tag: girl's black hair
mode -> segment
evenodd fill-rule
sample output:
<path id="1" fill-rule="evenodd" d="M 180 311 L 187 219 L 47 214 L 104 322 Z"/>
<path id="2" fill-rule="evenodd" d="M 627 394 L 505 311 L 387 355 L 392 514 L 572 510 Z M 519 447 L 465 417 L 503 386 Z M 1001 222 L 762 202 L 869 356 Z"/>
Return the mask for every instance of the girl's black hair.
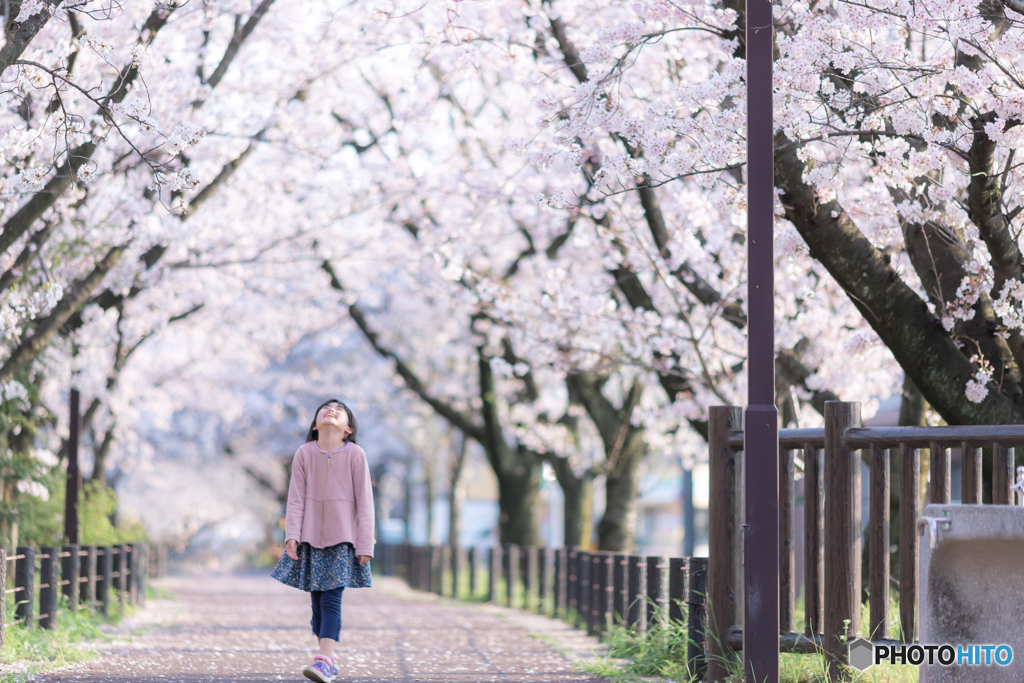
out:
<path id="1" fill-rule="evenodd" d="M 327 400 L 318 407 L 314 413 L 311 425 L 307 433 L 305 440 L 307 442 L 318 440 L 318 431 L 316 428 L 316 420 L 321 409 L 332 403 L 337 403 L 346 413 L 349 427 L 352 431 L 344 437 L 344 442 L 357 443 L 358 424 L 352 411 L 345 403 L 333 398 Z"/>

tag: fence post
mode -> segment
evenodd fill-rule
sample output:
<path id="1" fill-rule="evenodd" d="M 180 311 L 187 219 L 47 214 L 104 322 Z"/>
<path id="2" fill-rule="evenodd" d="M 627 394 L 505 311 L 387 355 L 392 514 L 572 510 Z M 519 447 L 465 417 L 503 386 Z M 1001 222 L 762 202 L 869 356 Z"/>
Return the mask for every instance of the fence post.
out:
<path id="1" fill-rule="evenodd" d="M 83 566 L 83 573 L 87 580 L 82 586 L 81 596 L 87 607 L 90 610 L 94 609 L 96 601 L 97 591 L 97 546 L 91 545 L 86 548 L 87 554 L 82 558 Z"/>
<path id="2" fill-rule="evenodd" d="M 706 637 L 706 598 L 708 575 L 708 558 L 690 558 L 688 565 L 688 591 L 687 630 L 689 643 L 687 660 L 689 674 L 697 680 L 703 680 L 707 670 L 707 662 L 705 657 Z"/>
<path id="3" fill-rule="evenodd" d="M 1014 504 L 1009 487 L 1015 482 L 1014 471 L 1015 454 L 1013 448 L 1008 448 L 998 443 L 994 443 L 992 449 L 992 504 L 1010 505 Z M 901 543 L 903 538 L 901 534 Z"/>
<path id="4" fill-rule="evenodd" d="M 128 596 L 129 604 L 133 606 L 137 605 L 137 575 L 138 545 L 135 543 L 129 543 L 128 548 Z"/>
<path id="5" fill-rule="evenodd" d="M 645 598 L 646 576 L 645 559 L 640 556 L 631 555 L 628 559 L 629 564 L 627 594 L 627 612 L 626 623 L 627 627 L 644 633 L 646 624 Z"/>
<path id="6" fill-rule="evenodd" d="M 539 570 L 538 563 L 538 548 L 534 546 L 528 546 L 526 549 L 524 572 L 524 587 L 523 610 L 529 610 L 539 602 L 535 594 L 539 595 L 538 574 Z"/>
<path id="7" fill-rule="evenodd" d="M 408 584 L 410 584 L 410 577 L 413 575 L 411 562 L 412 562 L 409 543 L 404 542 L 399 545 L 397 555 L 397 561 L 398 565 L 396 568 L 397 575 L 401 578 Z"/>
<path id="8" fill-rule="evenodd" d="M 847 661 L 847 641 L 857 637 L 860 631 L 861 559 L 861 490 L 860 459 L 857 452 L 847 447 L 843 436 L 848 428 L 861 426 L 859 403 L 827 401 L 825 405 L 825 475 L 826 495 L 825 536 L 827 540 L 825 548 L 825 574 L 824 649 L 831 681 L 842 680 L 841 664 Z"/>
<path id="9" fill-rule="evenodd" d="M 0 652 L 4 647 L 4 634 L 6 627 L 6 598 L 7 576 L 7 554 L 5 549 L 0 548 L 0 586 L 4 590 L 3 598 L 0 602 Z"/>
<path id="10" fill-rule="evenodd" d="M 15 569 L 15 617 L 19 620 L 23 620 L 26 630 L 33 631 L 35 626 L 34 609 L 34 598 L 35 588 L 34 581 L 35 551 L 33 547 L 19 546 L 16 550 L 16 555 L 24 556 L 16 560 Z"/>
<path id="11" fill-rule="evenodd" d="M 602 557 L 603 570 L 602 568 L 603 589 L 601 595 L 600 615 L 599 628 L 605 633 L 614 622 L 614 609 L 616 588 L 615 583 L 615 567 L 618 562 L 618 555 L 610 553 Z"/>
<path id="12" fill-rule="evenodd" d="M 951 455 L 950 450 L 935 442 L 929 444 L 930 460 L 930 474 L 929 501 L 933 504 L 951 504 Z"/>
<path id="13" fill-rule="evenodd" d="M 79 569 L 78 544 L 69 544 L 62 547 L 60 551 L 68 556 L 61 558 L 61 568 L 62 594 L 68 598 L 70 612 L 74 615 L 77 611 L 78 601 Z"/>
<path id="14" fill-rule="evenodd" d="M 418 590 L 428 592 L 430 584 L 430 559 L 429 546 L 417 546 L 415 550 L 417 554 L 417 561 L 418 573 L 416 585 Z"/>
<path id="15" fill-rule="evenodd" d="M 806 443 L 803 450 L 804 456 L 804 513 L 805 525 L 804 529 L 805 613 L 805 635 L 812 636 L 823 631 L 824 592 L 824 483 L 823 450 Z"/>
<path id="16" fill-rule="evenodd" d="M 98 556 L 99 566 L 97 574 L 96 588 L 97 598 L 101 604 L 102 615 L 105 617 L 110 617 L 110 598 L 112 563 L 112 546 L 103 546 L 101 552 L 98 548 Z"/>
<path id="17" fill-rule="evenodd" d="M 422 591 L 429 592 L 432 584 L 432 563 L 431 550 L 430 546 L 422 546 L 418 548 L 420 573 L 418 588 Z"/>
<path id="18" fill-rule="evenodd" d="M 667 567 L 662 556 L 648 556 L 646 560 L 647 596 L 647 621 L 649 627 L 658 627 L 666 621 L 666 588 L 665 583 Z"/>
<path id="19" fill-rule="evenodd" d="M 625 624 L 626 618 L 626 608 L 628 604 L 628 555 L 616 554 L 613 558 L 612 578 L 611 583 L 613 588 L 612 615 L 611 619 L 613 624 Z"/>
<path id="20" fill-rule="evenodd" d="M 590 602 L 589 617 L 587 621 L 587 635 L 599 634 L 603 632 L 603 621 L 605 616 L 604 603 L 605 584 L 607 583 L 605 556 L 599 553 L 595 553 L 590 556 Z"/>
<path id="21" fill-rule="evenodd" d="M 579 551 L 574 548 L 569 548 L 566 554 L 566 616 L 569 621 L 575 622 L 579 609 L 578 598 L 579 578 Z"/>
<path id="22" fill-rule="evenodd" d="M 487 602 L 498 603 L 499 599 L 498 595 L 499 591 L 499 578 L 501 574 L 502 564 L 502 554 L 500 545 L 490 546 L 488 553 L 488 583 Z"/>
<path id="23" fill-rule="evenodd" d="M 536 605 L 538 614 L 546 614 L 550 603 L 550 591 L 549 586 L 552 575 L 552 563 L 553 559 L 551 550 L 545 547 L 538 549 L 537 562 L 537 601 Z"/>
<path id="24" fill-rule="evenodd" d="M 446 594 L 445 589 L 445 574 L 452 561 L 452 555 L 450 546 L 445 544 L 436 549 L 438 557 L 438 562 L 436 590 L 437 594 L 443 596 Z M 454 596 L 455 592 L 454 589 L 452 595 Z"/>
<path id="25" fill-rule="evenodd" d="M 40 561 L 40 627 L 49 630 L 55 630 L 57 626 L 58 582 L 58 557 L 59 551 L 57 547 L 41 547 L 42 553 Z"/>
<path id="26" fill-rule="evenodd" d="M 414 589 L 419 589 L 420 585 L 420 565 L 418 548 L 409 544 L 407 549 L 408 567 L 405 579 L 408 586 Z"/>
<path id="27" fill-rule="evenodd" d="M 795 464 L 794 451 L 779 448 L 779 589 L 780 631 L 791 632 L 796 631 L 795 618 L 796 593 L 795 588 L 795 545 L 794 541 L 795 521 Z"/>
<path id="28" fill-rule="evenodd" d="M 888 637 L 888 624 L 890 561 L 890 451 L 877 445 L 872 445 L 870 452 L 869 545 L 869 594 L 870 610 L 868 634 L 871 641 Z"/>
<path id="29" fill-rule="evenodd" d="M 670 558 L 668 565 L 669 569 L 668 584 L 668 618 L 670 622 L 682 623 L 686 621 L 683 605 L 690 601 L 689 573 L 689 558 Z"/>
<path id="30" fill-rule="evenodd" d="M 122 617 L 125 615 L 128 586 L 128 553 L 126 544 L 119 545 L 119 560 L 118 581 L 120 612 Z"/>
<path id="31" fill-rule="evenodd" d="M 516 606 L 519 590 L 518 591 L 520 560 L 520 548 L 514 544 L 507 544 L 506 578 L 507 606 L 511 608 Z"/>
<path id="32" fill-rule="evenodd" d="M 469 597 L 472 601 L 476 594 L 476 586 L 478 566 L 478 550 L 476 546 L 468 548 L 467 555 L 469 593 Z"/>
<path id="33" fill-rule="evenodd" d="M 590 553 L 584 552 L 578 552 L 578 561 L 577 607 L 578 611 L 576 624 L 577 628 L 587 628 L 590 618 L 590 590 L 592 562 Z"/>
<path id="34" fill-rule="evenodd" d="M 729 627 L 743 624 L 743 592 L 742 541 L 741 526 L 743 522 L 745 505 L 743 495 L 743 452 L 730 449 L 728 438 L 732 432 L 742 429 L 743 408 L 732 406 L 711 406 L 709 416 L 709 476 L 710 484 L 709 517 L 708 600 L 710 604 L 708 619 L 708 681 L 723 681 L 727 675 L 726 658 L 735 656 L 728 646 L 726 639 Z M 646 571 L 652 572 L 649 564 Z"/>
<path id="35" fill-rule="evenodd" d="M 428 591 L 439 595 L 443 595 L 444 574 L 443 551 L 442 547 L 430 545 L 430 559 L 431 581 Z"/>
<path id="36" fill-rule="evenodd" d="M 567 573 L 568 550 L 563 547 L 554 550 L 554 567 L 552 591 L 553 597 L 553 618 L 564 618 L 566 613 L 567 595 Z"/>
<path id="37" fill-rule="evenodd" d="M 408 560 L 407 565 L 407 569 L 405 579 L 408 586 L 414 589 L 419 589 L 420 585 L 420 560 L 418 547 L 409 544 L 406 551 Z"/>
<path id="38" fill-rule="evenodd" d="M 450 567 L 452 590 L 452 597 L 458 599 L 460 594 L 461 569 L 463 564 L 462 559 L 464 550 L 455 545 L 450 548 Z"/>
<path id="39" fill-rule="evenodd" d="M 919 514 L 920 488 L 920 464 L 919 451 L 900 443 L 901 471 L 900 514 L 900 599 L 901 641 L 906 642 L 913 642 L 915 635 L 915 615 L 918 599 L 917 587 L 919 564 L 919 546 L 916 525 Z M 993 469 L 993 479 L 997 478 Z M 1005 493 L 1009 495 L 1008 486 Z"/>
<path id="40" fill-rule="evenodd" d="M 982 504 L 982 451 L 965 442 L 961 446 L 962 459 L 961 500 L 963 504 Z"/>
<path id="41" fill-rule="evenodd" d="M 417 564 L 418 572 L 416 584 L 417 589 L 421 591 L 429 591 L 430 575 L 429 548 L 424 546 L 417 546 L 415 549 L 417 556 Z"/>
<path id="42" fill-rule="evenodd" d="M 140 565 L 141 569 L 139 575 L 139 605 L 143 607 L 145 606 L 149 574 L 148 570 L 149 564 L 149 544 L 145 542 L 140 543 L 141 548 Z"/>

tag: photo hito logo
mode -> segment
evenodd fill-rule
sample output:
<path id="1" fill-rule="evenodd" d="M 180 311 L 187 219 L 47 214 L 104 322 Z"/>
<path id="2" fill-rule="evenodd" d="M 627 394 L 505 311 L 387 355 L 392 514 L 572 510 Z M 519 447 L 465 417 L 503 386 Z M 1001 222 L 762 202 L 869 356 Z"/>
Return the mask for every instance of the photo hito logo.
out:
<path id="1" fill-rule="evenodd" d="M 1007 666 L 1013 661 L 1013 649 L 1008 645 L 955 645 L 950 644 L 934 645 L 907 644 L 877 645 L 863 638 L 858 638 L 848 644 L 848 663 L 855 669 L 863 671 L 876 664 L 886 661 L 892 664 L 902 664 L 919 665 L 923 664 L 947 666 Z"/>

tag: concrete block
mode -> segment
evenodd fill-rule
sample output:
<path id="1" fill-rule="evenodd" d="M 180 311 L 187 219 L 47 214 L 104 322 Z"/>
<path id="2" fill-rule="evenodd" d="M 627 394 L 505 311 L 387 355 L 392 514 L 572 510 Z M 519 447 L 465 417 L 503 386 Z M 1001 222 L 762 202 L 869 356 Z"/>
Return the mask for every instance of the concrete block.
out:
<path id="1" fill-rule="evenodd" d="M 1010 665 L 948 666 L 921 664 L 920 683 L 988 683 L 1024 681 L 1024 622 L 1018 609 L 1024 582 L 1024 507 L 1000 505 L 926 505 L 917 526 L 920 539 L 919 583 L 921 594 L 919 609 L 922 645 L 1009 645 L 1014 652 Z"/>

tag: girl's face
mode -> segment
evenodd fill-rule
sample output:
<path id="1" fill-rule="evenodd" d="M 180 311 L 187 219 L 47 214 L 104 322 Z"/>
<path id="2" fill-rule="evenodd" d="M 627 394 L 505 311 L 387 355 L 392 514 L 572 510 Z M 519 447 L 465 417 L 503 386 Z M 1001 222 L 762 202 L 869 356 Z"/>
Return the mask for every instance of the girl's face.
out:
<path id="1" fill-rule="evenodd" d="M 349 424 L 347 413 L 340 404 L 332 402 L 321 408 L 316 418 L 316 422 L 317 430 L 320 431 L 324 425 L 331 425 L 341 430 L 344 435 L 350 434 L 352 430 Z"/>

